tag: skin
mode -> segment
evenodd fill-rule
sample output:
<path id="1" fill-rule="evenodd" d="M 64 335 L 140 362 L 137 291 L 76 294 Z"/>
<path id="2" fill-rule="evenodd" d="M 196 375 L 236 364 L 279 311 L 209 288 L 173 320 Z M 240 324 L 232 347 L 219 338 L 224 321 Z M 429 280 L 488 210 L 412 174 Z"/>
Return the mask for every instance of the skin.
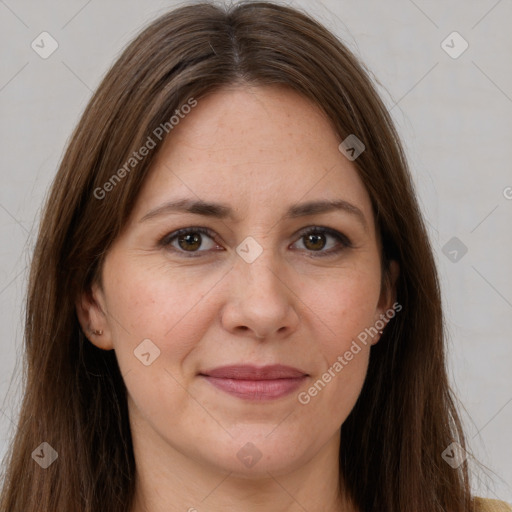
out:
<path id="1" fill-rule="evenodd" d="M 380 250 L 369 196 L 353 164 L 337 149 L 341 141 L 317 106 L 287 88 L 236 86 L 207 96 L 176 126 L 162 148 L 141 191 L 128 224 L 107 255 L 102 272 L 102 281 L 80 299 L 76 309 L 85 332 L 102 329 L 102 335 L 88 334 L 92 343 L 105 350 L 114 349 L 128 390 L 128 403 L 137 470 L 136 502 L 131 512 L 208 511 L 353 511 L 339 483 L 338 456 L 341 426 L 356 403 L 366 376 L 369 354 L 376 335 L 306 406 L 298 402 L 297 394 L 307 389 L 350 348 L 352 341 L 393 305 L 397 266 L 393 263 L 391 288 L 381 290 Z M 280 363 L 304 370 L 310 375 L 298 391 L 271 401 L 247 401 L 216 389 L 197 374 L 203 369 L 238 363 L 260 365 Z M 171 200 L 183 197 L 230 204 L 236 219 L 221 219 L 188 213 L 167 213 L 140 221 L 148 212 Z M 291 219 L 281 219 L 290 205 L 319 199 L 342 199 L 362 210 L 366 225 L 353 214 L 338 210 Z M 158 240 L 180 228 L 209 227 L 214 236 L 200 235 L 200 243 L 160 245 Z M 329 234 L 321 233 L 319 242 L 300 233 L 309 226 L 329 227 L 347 236 L 354 247 L 346 247 Z M 143 339 L 150 339 L 161 353 L 148 367 L 133 354 Z M 251 264 L 244 260 L 235 250 L 250 235 L 263 251 Z M 262 456 L 252 467 L 245 467 L 236 454 L 249 441 Z M 321 257 L 334 247 L 341 251 Z"/>

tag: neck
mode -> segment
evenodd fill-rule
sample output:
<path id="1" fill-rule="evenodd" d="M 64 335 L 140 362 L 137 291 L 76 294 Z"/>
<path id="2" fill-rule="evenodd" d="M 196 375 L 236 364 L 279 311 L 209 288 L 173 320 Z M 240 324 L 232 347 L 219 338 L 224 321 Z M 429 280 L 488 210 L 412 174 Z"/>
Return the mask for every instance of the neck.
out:
<path id="1" fill-rule="evenodd" d="M 134 452 L 137 469 L 134 504 L 130 512 L 231 512 L 243 510 L 247 512 L 265 512 L 269 510 L 283 512 L 355 512 L 340 485 L 338 453 L 339 449 L 339 430 L 310 461 L 299 467 L 272 474 L 268 472 L 257 477 L 226 472 L 185 455 L 171 447 L 155 434 L 152 439 L 144 438 L 140 444 L 134 436 Z"/>

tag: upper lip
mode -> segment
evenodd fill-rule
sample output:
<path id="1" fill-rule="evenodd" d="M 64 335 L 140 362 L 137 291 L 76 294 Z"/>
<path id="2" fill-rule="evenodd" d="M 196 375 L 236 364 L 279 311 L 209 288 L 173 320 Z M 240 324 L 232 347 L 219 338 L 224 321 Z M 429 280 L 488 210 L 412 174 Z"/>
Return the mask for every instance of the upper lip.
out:
<path id="1" fill-rule="evenodd" d="M 219 367 L 200 372 L 201 375 L 217 378 L 233 379 L 238 380 L 270 380 L 292 378 L 300 378 L 308 375 L 307 373 L 299 369 L 292 367 L 278 364 L 276 365 L 269 365 L 260 367 L 251 365 L 234 365 Z"/>

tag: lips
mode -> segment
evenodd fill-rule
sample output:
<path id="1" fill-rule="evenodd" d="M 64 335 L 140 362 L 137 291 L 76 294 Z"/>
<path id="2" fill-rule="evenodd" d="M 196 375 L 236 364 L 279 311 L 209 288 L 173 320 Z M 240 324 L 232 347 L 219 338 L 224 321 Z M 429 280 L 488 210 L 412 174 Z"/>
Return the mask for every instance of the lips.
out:
<path id="1" fill-rule="evenodd" d="M 218 389 L 235 396 L 248 400 L 266 400 L 279 398 L 289 394 L 299 387 L 308 376 L 306 372 L 290 366 L 274 365 L 259 367 L 248 365 L 231 365 L 212 369 L 201 372 L 200 376 Z"/>
<path id="2" fill-rule="evenodd" d="M 271 380 L 280 379 L 304 377 L 307 373 L 293 367 L 280 365 L 271 365 L 262 367 L 258 367 L 249 365 L 234 365 L 216 368 L 201 373 L 211 377 L 220 378 L 242 380 Z"/>

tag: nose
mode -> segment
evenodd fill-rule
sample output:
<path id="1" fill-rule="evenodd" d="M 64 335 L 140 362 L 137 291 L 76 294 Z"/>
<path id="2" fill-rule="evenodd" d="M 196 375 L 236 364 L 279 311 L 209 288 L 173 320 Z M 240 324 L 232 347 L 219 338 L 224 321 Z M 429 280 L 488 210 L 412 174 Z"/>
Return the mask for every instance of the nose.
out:
<path id="1" fill-rule="evenodd" d="M 221 323 L 226 330 L 238 336 L 243 335 L 260 339 L 269 339 L 275 337 L 285 338 L 296 330 L 300 320 L 297 309 L 300 301 L 294 286 L 292 273 L 276 263 L 271 250 L 265 250 L 253 263 L 248 263 L 241 258 L 238 259 L 230 273 L 228 299 L 222 311 Z"/>

